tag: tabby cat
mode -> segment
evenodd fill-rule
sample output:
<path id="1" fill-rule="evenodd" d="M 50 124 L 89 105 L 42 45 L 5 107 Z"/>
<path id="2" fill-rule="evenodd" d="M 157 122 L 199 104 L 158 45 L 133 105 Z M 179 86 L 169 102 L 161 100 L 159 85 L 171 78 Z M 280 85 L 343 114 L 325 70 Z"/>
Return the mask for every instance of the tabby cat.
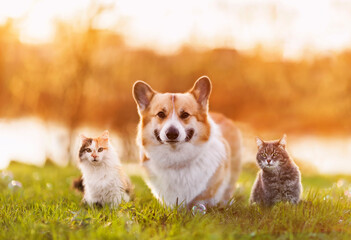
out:
<path id="1" fill-rule="evenodd" d="M 258 165 L 261 169 L 258 173 L 256 180 L 253 186 L 250 199 L 250 203 L 256 203 L 261 205 L 270 206 L 280 201 L 289 202 L 295 204 L 299 203 L 302 191 L 301 176 L 299 169 L 286 150 L 286 135 L 284 135 L 282 139 L 271 141 L 264 141 L 259 138 L 256 138 L 258 149 L 257 157 L 256 157 Z"/>

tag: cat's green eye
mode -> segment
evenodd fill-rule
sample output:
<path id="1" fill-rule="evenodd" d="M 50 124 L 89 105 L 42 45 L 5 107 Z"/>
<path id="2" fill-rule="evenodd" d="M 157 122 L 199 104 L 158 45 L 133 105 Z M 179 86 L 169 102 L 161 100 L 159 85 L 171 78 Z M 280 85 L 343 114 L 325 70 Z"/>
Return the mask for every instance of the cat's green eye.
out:
<path id="1" fill-rule="evenodd" d="M 101 146 L 98 150 L 98 152 L 102 152 L 103 150 L 103 148 Z"/>
<path id="2" fill-rule="evenodd" d="M 89 153 L 93 151 L 92 150 L 88 148 L 85 150 Z"/>
<path id="3" fill-rule="evenodd" d="M 264 153 L 260 154 L 264 157 L 266 157 L 268 156 Z"/>

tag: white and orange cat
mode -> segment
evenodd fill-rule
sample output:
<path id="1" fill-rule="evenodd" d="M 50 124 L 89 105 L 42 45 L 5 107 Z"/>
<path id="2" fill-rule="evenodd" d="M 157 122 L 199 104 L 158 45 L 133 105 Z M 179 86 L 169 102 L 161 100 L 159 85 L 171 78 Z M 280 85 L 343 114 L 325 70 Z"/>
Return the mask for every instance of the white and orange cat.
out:
<path id="1" fill-rule="evenodd" d="M 118 156 L 116 152 L 113 148 L 109 140 L 109 134 L 106 130 L 102 135 L 96 138 L 91 138 L 81 135 L 81 141 L 82 143 L 79 152 L 79 164 L 82 174 L 82 179 L 75 182 L 74 184 L 76 188 L 84 192 L 84 201 L 89 205 L 104 205 L 106 204 L 116 208 L 122 201 L 129 201 L 132 188 L 131 182 L 121 169 L 121 164 Z"/>

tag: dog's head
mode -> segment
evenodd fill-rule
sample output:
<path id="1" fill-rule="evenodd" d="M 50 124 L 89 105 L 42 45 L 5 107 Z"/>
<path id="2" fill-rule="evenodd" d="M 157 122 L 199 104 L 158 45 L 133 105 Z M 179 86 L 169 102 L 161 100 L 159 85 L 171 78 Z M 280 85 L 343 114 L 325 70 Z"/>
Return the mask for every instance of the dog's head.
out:
<path id="1" fill-rule="evenodd" d="M 191 143 L 195 144 L 207 141 L 210 135 L 210 125 L 208 121 L 208 101 L 211 91 L 211 83 L 209 78 L 205 76 L 198 79 L 195 83 L 192 89 L 185 93 L 160 93 L 155 91 L 146 83 L 138 80 L 133 87 L 133 96 L 138 106 L 138 110 L 141 120 L 140 124 L 142 133 L 142 144 L 160 145 L 165 144 L 175 147 L 181 144 Z"/>

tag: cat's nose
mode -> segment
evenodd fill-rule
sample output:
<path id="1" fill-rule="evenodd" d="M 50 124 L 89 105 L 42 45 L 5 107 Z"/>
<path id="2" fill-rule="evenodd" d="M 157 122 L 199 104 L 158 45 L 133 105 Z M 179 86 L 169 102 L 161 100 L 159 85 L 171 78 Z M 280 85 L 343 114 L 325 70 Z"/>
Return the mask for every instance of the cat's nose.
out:
<path id="1" fill-rule="evenodd" d="M 267 163 L 270 163 L 272 161 L 269 159 L 267 159 Z"/>
<path id="2" fill-rule="evenodd" d="M 90 155 L 95 159 L 96 157 L 97 159 L 97 155 L 95 154 Z"/>

